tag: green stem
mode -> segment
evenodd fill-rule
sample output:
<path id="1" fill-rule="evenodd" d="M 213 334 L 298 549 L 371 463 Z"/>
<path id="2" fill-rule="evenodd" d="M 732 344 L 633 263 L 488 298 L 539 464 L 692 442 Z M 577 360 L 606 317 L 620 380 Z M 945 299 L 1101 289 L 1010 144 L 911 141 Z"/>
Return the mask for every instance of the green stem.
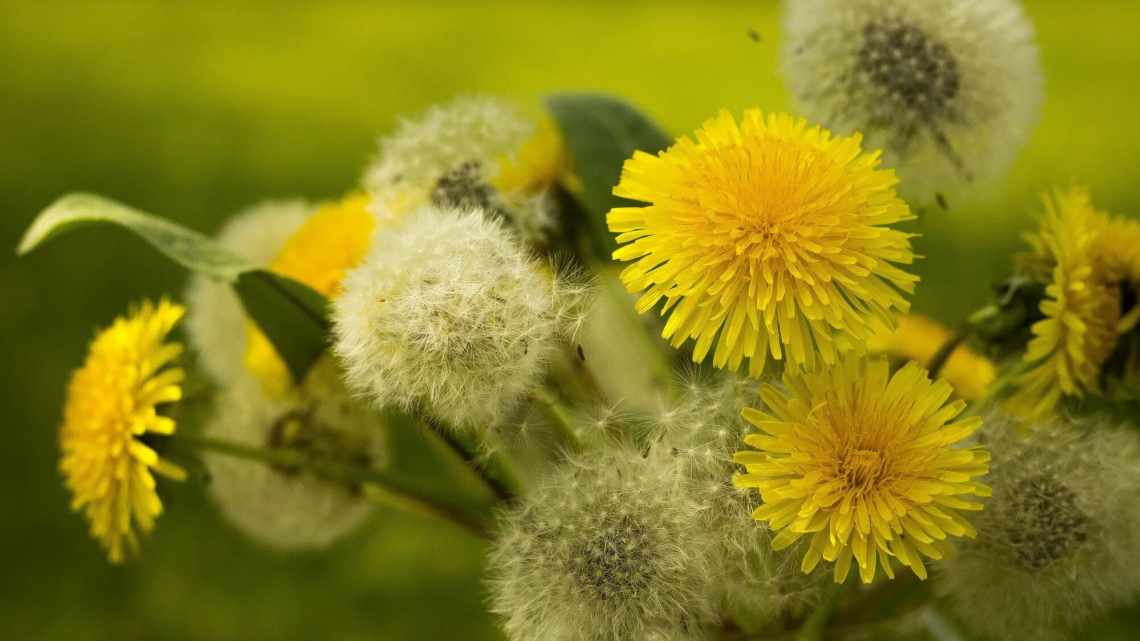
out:
<path id="1" fill-rule="evenodd" d="M 576 452 L 582 450 L 582 443 L 574 427 L 568 409 L 547 389 L 537 389 L 531 396 L 533 405 L 542 412 L 549 422 L 557 431 L 568 448 Z"/>
<path id="2" fill-rule="evenodd" d="M 928 365 L 929 376 L 932 380 L 937 378 L 938 375 L 948 361 L 953 352 L 972 334 L 972 330 L 968 327 L 962 327 L 955 331 L 953 335 L 943 343 L 932 357 Z"/>
<path id="3" fill-rule="evenodd" d="M 518 493 L 496 475 L 491 474 L 486 464 L 473 449 L 459 439 L 447 428 L 434 419 L 426 417 L 419 421 L 426 439 L 438 450 L 445 450 L 462 464 L 463 468 L 469 470 L 470 474 L 478 478 L 479 482 L 492 492 L 499 501 L 510 501 Z"/>
<path id="4" fill-rule="evenodd" d="M 819 641 L 823 639 L 825 632 L 838 603 L 839 597 L 843 588 L 842 584 L 835 584 L 827 592 L 821 601 L 805 620 L 795 636 L 795 641 Z"/>
<path id="5" fill-rule="evenodd" d="M 366 467 L 335 462 L 314 460 L 301 451 L 287 448 L 262 448 L 209 437 L 184 435 L 177 437 L 181 444 L 196 449 L 275 466 L 301 469 L 331 481 L 362 487 L 371 500 L 391 506 L 448 521 L 481 538 L 489 539 L 490 535 L 485 525 L 457 512 L 429 497 L 422 495 L 381 471 Z"/>

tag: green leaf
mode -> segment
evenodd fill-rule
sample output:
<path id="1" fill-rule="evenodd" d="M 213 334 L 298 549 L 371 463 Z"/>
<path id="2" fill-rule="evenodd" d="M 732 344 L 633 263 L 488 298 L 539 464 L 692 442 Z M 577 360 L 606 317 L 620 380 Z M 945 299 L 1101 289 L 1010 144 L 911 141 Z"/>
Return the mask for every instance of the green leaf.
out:
<path id="1" fill-rule="evenodd" d="M 614 207 L 637 204 L 613 195 L 613 189 L 618 183 L 624 162 L 637 150 L 649 153 L 656 153 L 667 148 L 673 141 L 655 123 L 628 103 L 611 96 L 584 93 L 580 94 L 558 94 L 548 97 L 547 105 L 561 130 L 567 146 L 574 159 L 576 172 L 583 182 L 584 190 L 581 199 L 588 210 L 590 230 L 596 250 L 608 257 L 617 246 L 605 222 L 605 214 Z"/>
<path id="2" fill-rule="evenodd" d="M 165 255 L 186 268 L 228 282 L 235 282 L 240 274 L 254 268 L 249 262 L 219 245 L 205 235 L 100 196 L 82 193 L 62 196 L 41 213 L 30 226 L 20 243 L 17 252 L 21 256 L 33 251 L 47 241 L 71 230 L 96 224 L 113 224 L 135 233 Z"/>
<path id="3" fill-rule="evenodd" d="M 78 193 L 63 196 L 41 213 L 27 230 L 17 250 L 18 255 L 25 255 L 51 239 L 74 229 L 99 224 L 110 224 L 133 232 L 170 259 L 190 270 L 231 284 L 235 289 L 247 313 L 257 324 L 286 363 L 295 382 L 300 382 L 313 364 L 325 349 L 330 328 L 328 302 L 321 294 L 294 280 L 257 267 L 204 235 L 161 218 L 96 195 Z"/>
<path id="4" fill-rule="evenodd" d="M 234 286 L 247 313 L 270 340 L 278 354 L 286 362 L 295 382 L 300 382 L 326 348 L 330 328 L 328 302 L 325 297 L 301 283 L 266 270 L 251 270 L 241 274 Z"/>

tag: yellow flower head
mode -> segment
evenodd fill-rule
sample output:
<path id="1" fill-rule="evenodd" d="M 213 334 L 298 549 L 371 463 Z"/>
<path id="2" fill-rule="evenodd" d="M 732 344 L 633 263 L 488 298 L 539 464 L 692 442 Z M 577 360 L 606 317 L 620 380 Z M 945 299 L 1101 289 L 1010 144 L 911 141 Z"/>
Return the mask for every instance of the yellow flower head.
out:
<path id="1" fill-rule="evenodd" d="M 943 345 L 952 338 L 951 332 L 932 319 L 919 315 L 907 315 L 900 317 L 897 328 L 892 331 L 886 328 L 869 339 L 868 346 L 870 352 L 887 355 L 905 360 L 912 360 L 927 367 Z M 996 377 L 996 368 L 990 360 L 971 349 L 962 343 L 948 357 L 939 374 L 948 381 L 962 398 L 969 400 L 979 400 Z"/>
<path id="2" fill-rule="evenodd" d="M 1045 317 L 1031 327 L 1033 335 L 1023 359 L 1029 369 L 1016 380 L 1020 388 L 1009 401 L 1008 410 L 1028 420 L 1050 414 L 1063 395 L 1082 396 L 1088 392 L 1098 392 L 1100 370 L 1116 346 L 1122 316 L 1119 280 L 1125 265 L 1126 253 L 1111 253 L 1113 225 L 1107 215 L 1092 206 L 1087 191 L 1081 188 L 1044 195 L 1045 214 L 1038 232 L 1025 236 L 1033 251 L 1022 261 L 1032 271 L 1043 271 L 1051 275 L 1040 308 Z"/>
<path id="3" fill-rule="evenodd" d="M 326 204 L 313 213 L 306 221 L 286 242 L 270 267 L 272 271 L 294 279 L 330 298 L 338 297 L 345 273 L 363 260 L 370 246 L 375 217 L 367 210 L 368 198 L 364 195 L 352 195 L 338 202 Z M 291 384 L 287 368 L 269 341 L 252 322 L 248 326 L 249 336 L 245 362 L 247 367 L 262 383 L 267 393 L 278 398 L 287 391 Z"/>
<path id="4" fill-rule="evenodd" d="M 126 317 L 117 318 L 110 327 L 101 331 L 91 343 L 86 363 L 71 376 L 60 434 L 62 457 L 60 468 L 73 497 L 72 509 L 83 510 L 90 523 L 91 534 L 103 544 L 112 562 L 122 562 L 126 552 L 138 550 L 137 530 L 149 533 L 162 509 L 151 471 L 179 480 L 185 477 L 181 469 L 166 461 L 140 439 L 147 434 L 171 435 L 175 430 L 175 421 L 157 413 L 156 406 L 181 399 L 182 369 L 168 366 L 179 357 L 183 346 L 163 341 L 184 313 L 184 308 L 164 300 L 157 305 L 147 302 Z"/>
<path id="5" fill-rule="evenodd" d="M 778 533 L 771 544 L 781 550 L 806 535 L 810 538 L 801 568 L 810 573 L 822 559 L 835 562 L 834 581 L 844 582 L 854 557 L 863 582 L 872 581 L 878 564 L 893 579 L 892 556 L 923 579 L 927 576 L 921 556 L 942 559 L 948 536 L 975 536 L 975 529 L 956 511 L 982 509 L 982 504 L 962 498 L 968 495 L 989 496 L 990 488 L 973 480 L 988 472 L 989 453 L 977 447 L 954 447 L 981 427 L 980 417 L 953 420 L 965 407 L 965 401 L 946 402 L 952 390 L 946 381 L 931 382 L 923 368 L 911 362 L 892 376 L 885 359 L 859 360 L 847 357 L 835 367 L 811 373 L 785 372 L 785 390 L 765 384 L 760 393 L 767 410 L 745 409 L 742 416 L 760 431 L 745 437 L 745 442 L 760 451 L 739 451 L 734 459 L 748 470 L 734 479 L 738 487 L 758 488 L 763 503 L 752 515 Z"/>
<path id="6" fill-rule="evenodd" d="M 573 159 L 565 146 L 561 132 L 552 117 L 546 115 L 537 123 L 534 133 L 522 145 L 516 153 L 499 159 L 499 172 L 492 185 L 501 193 L 508 195 L 516 194 L 529 195 L 541 192 L 559 183 L 564 184 L 569 191 L 579 192 L 582 188 L 581 179 L 573 172 Z"/>
<path id="7" fill-rule="evenodd" d="M 645 291 L 636 308 L 643 313 L 665 298 L 662 314 L 672 311 L 662 334 L 678 347 L 691 337 L 697 341 L 692 358 L 699 362 L 707 356 L 717 336 L 713 365 L 735 369 L 748 357 L 750 375 L 762 374 L 768 355 L 810 368 L 816 364 L 816 350 L 825 363 L 834 363 L 840 353 L 860 347 L 879 325 L 893 326 L 896 314 L 909 308 L 901 292 L 912 292 L 917 278 L 892 263 L 910 264 L 914 258 L 908 235 L 888 226 L 913 217 L 907 205 L 895 195 L 895 173 L 877 169 L 880 153 L 862 154 L 859 136 L 839 137 L 785 114 L 764 115 L 758 110 L 747 110 L 739 127 L 728 111 L 705 123 L 693 140 L 683 136 L 672 147 L 656 156 L 637 151 L 625 164 L 615 195 L 649 203 L 646 207 L 615 207 L 607 217 L 610 230 L 618 234 L 616 260 L 633 261 L 621 274 L 629 291 Z"/>

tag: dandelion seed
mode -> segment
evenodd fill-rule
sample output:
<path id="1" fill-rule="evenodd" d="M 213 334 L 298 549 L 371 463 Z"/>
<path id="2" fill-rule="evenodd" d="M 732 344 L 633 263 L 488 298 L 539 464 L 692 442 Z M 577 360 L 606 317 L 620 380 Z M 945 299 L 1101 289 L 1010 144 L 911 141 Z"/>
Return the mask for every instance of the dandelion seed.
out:
<path id="1" fill-rule="evenodd" d="M 708 566 L 704 556 L 707 544 L 698 525 L 698 508 L 671 458 L 656 449 L 647 455 L 622 445 L 573 459 L 549 475 L 521 504 L 504 514 L 500 523 L 501 534 L 490 557 L 492 609 L 503 617 L 505 633 L 513 641 L 630 641 L 686 638 L 710 620 Z"/>
<path id="2" fill-rule="evenodd" d="M 859 349 L 881 324 L 893 328 L 896 315 L 909 309 L 903 292 L 911 293 L 918 278 L 895 266 L 914 261 L 908 235 L 889 226 L 912 217 L 905 203 L 895 197 L 893 172 L 877 170 L 877 154 L 862 155 L 859 137 L 833 138 L 830 133 L 784 114 L 764 116 L 757 110 L 748 110 L 740 127 L 726 111 L 702 125 L 695 142 L 685 136 L 657 157 L 637 151 L 626 163 L 615 195 L 645 202 L 650 206 L 614 208 L 606 218 L 620 245 L 613 258 L 632 262 L 620 275 L 630 292 L 643 292 L 636 309 L 643 314 L 663 300 L 662 313 L 670 314 L 662 335 L 677 347 L 694 338 L 693 361 L 700 362 L 712 351 L 714 366 L 736 370 L 747 357 L 751 376 L 759 376 L 769 357 L 803 367 L 834 363 L 843 352 Z"/>
<path id="3" fill-rule="evenodd" d="M 1037 425 L 1027 433 L 1015 429 L 1009 420 L 996 416 L 988 420 L 984 435 L 994 458 L 989 481 L 995 491 L 984 512 L 977 518 L 978 538 L 964 544 L 946 566 L 943 583 L 961 620 L 989 639 L 1051 641 L 1068 638 L 1074 627 L 1116 606 L 1130 603 L 1140 591 L 1140 527 L 1134 507 L 1140 488 L 1140 443 L 1131 429 L 1051 420 Z"/>
<path id="4" fill-rule="evenodd" d="M 488 428 L 536 384 L 563 328 L 562 303 L 551 280 L 500 224 L 487 219 L 481 210 L 465 212 L 428 207 L 413 214 L 403 226 L 379 230 L 367 261 L 347 276 L 344 295 L 336 301 L 334 315 L 335 352 L 344 360 L 350 385 L 380 404 L 425 411 L 453 426 Z"/>
<path id="5" fill-rule="evenodd" d="M 943 3 L 924 0 L 795 0 L 789 4 L 784 69 L 794 98 L 804 113 L 840 133 L 862 131 L 869 147 L 885 149 L 884 163 L 898 169 L 904 193 L 928 202 L 937 192 L 1002 173 L 1028 138 L 1038 118 L 1042 99 L 1041 74 L 1031 26 L 1019 5 L 1012 0 L 951 0 Z"/>
<path id="6" fill-rule="evenodd" d="M 891 376 L 886 361 L 846 359 L 833 369 L 807 374 L 786 373 L 783 390 L 766 384 L 760 393 L 766 410 L 746 409 L 742 415 L 761 432 L 745 437 L 745 442 L 760 451 L 739 451 L 734 459 L 748 471 L 736 477 L 738 487 L 758 488 L 763 504 L 752 515 L 778 533 L 771 543 L 774 550 L 784 549 L 806 535 L 811 542 L 801 567 L 808 574 L 823 560 L 834 562 L 834 580 L 842 584 L 855 560 L 863 583 L 872 582 L 878 564 L 893 579 L 892 557 L 923 579 L 928 576 L 922 556 L 942 560 L 950 537 L 975 537 L 975 529 L 957 512 L 982 510 L 982 504 L 962 497 L 989 495 L 989 488 L 973 479 L 985 475 L 990 454 L 978 447 L 955 447 L 982 426 L 980 417 L 952 420 L 965 409 L 965 401 L 946 402 L 953 390 L 943 379 L 932 383 L 922 368 L 912 362 Z"/>
<path id="7" fill-rule="evenodd" d="M 340 373 L 331 359 L 324 359 L 312 370 L 304 386 L 292 389 L 283 397 L 267 397 L 259 383 L 248 378 L 226 389 L 204 431 L 207 436 L 257 448 L 284 448 L 321 463 L 376 469 L 384 467 L 387 457 L 385 432 L 378 416 L 351 397 L 340 381 Z M 228 521 L 251 539 L 278 550 L 325 547 L 358 527 L 371 512 L 371 507 L 358 488 L 320 477 L 307 470 L 212 454 L 205 458 L 211 476 L 210 495 Z"/>
<path id="8" fill-rule="evenodd" d="M 188 309 L 186 323 L 189 342 L 199 356 L 201 365 L 215 382 L 226 387 L 248 373 L 243 361 L 247 348 L 247 320 L 240 301 L 229 285 L 202 275 L 194 275 L 186 295 Z M 286 241 L 304 222 L 313 208 L 308 202 L 295 201 L 270 201 L 256 205 L 235 215 L 218 234 L 217 242 L 257 266 L 268 267 L 281 250 Z"/>
<path id="9" fill-rule="evenodd" d="M 155 305 L 148 301 L 97 334 L 91 344 L 85 364 L 71 376 L 60 434 L 62 455 L 60 468 L 72 497 L 72 510 L 82 510 L 89 522 L 91 535 L 102 543 L 112 563 L 122 562 L 128 553 L 138 552 L 138 533 L 149 534 L 162 510 L 153 473 L 175 480 L 184 480 L 185 472 L 163 458 L 145 441 L 152 435 L 170 436 L 175 430 L 175 421 L 158 413 L 158 406 L 181 400 L 184 371 L 174 365 L 183 348 L 178 344 L 164 341 L 184 312 L 184 308 L 164 300 Z"/>

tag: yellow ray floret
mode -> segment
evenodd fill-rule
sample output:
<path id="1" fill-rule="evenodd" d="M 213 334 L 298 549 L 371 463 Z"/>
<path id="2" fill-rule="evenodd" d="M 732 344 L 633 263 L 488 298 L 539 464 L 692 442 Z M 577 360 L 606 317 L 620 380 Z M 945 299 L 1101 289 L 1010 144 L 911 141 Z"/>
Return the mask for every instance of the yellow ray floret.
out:
<path id="1" fill-rule="evenodd" d="M 872 353 L 885 354 L 906 360 L 912 360 L 929 367 L 930 362 L 939 351 L 953 336 L 949 330 L 932 319 L 923 316 L 910 314 L 900 317 L 896 330 L 879 332 L 868 341 L 868 348 Z M 990 360 L 971 349 L 964 343 L 954 349 L 946 360 L 939 374 L 949 382 L 960 396 L 967 400 L 976 400 L 981 398 L 996 377 L 996 368 Z"/>
<path id="2" fill-rule="evenodd" d="M 1063 396 L 1079 396 L 1100 390 L 1099 378 L 1102 366 L 1111 355 L 1123 326 L 1119 280 L 1130 271 L 1134 248 L 1120 246 L 1120 240 L 1140 240 L 1135 234 L 1129 236 L 1125 227 L 1116 227 L 1107 215 L 1092 206 L 1087 191 L 1080 187 L 1043 196 L 1045 212 L 1039 231 L 1026 237 L 1033 251 L 1023 260 L 1028 266 L 1041 265 L 1049 277 L 1040 310 L 1046 317 L 1032 325 L 1033 336 L 1023 358 L 1029 369 L 1016 380 L 1019 388 L 1006 406 L 1011 412 L 1028 419 L 1049 415 Z"/>
<path id="3" fill-rule="evenodd" d="M 159 405 L 180 400 L 183 369 L 170 366 L 182 352 L 182 345 L 164 342 L 168 333 L 183 315 L 183 307 L 163 301 L 156 306 L 148 301 L 98 334 L 91 344 L 85 364 L 74 372 L 70 382 L 60 434 L 62 457 L 60 468 L 73 498 L 72 509 L 85 511 L 92 535 L 104 545 L 111 562 L 121 562 L 127 553 L 138 549 L 137 531 L 149 533 L 162 509 L 152 471 L 179 480 L 185 477 L 181 469 L 161 459 L 155 451 L 141 440 L 147 434 L 171 435 L 175 430 L 175 421 L 156 412 Z"/>
<path id="4" fill-rule="evenodd" d="M 646 206 L 614 208 L 606 218 L 620 245 L 613 258 L 632 262 L 621 274 L 629 291 L 644 292 L 636 307 L 642 314 L 664 299 L 662 314 L 670 314 L 663 333 L 677 347 L 695 338 L 694 361 L 703 361 L 714 346 L 713 365 L 737 369 L 747 357 L 750 375 L 762 374 L 768 355 L 809 368 L 818 362 L 835 363 L 840 353 L 859 348 L 881 326 L 893 327 L 898 312 L 909 309 L 902 292 L 912 292 L 918 278 L 896 266 L 914 261 L 909 235 L 889 226 L 914 217 L 895 193 L 896 177 L 892 171 L 878 169 L 879 153 L 862 153 L 860 136 L 838 137 L 785 114 L 764 115 L 758 110 L 747 110 L 739 127 L 728 111 L 705 123 L 692 140 L 685 136 L 657 156 L 639 152 L 626 162 L 615 195 L 650 204 Z"/>
<path id="5" fill-rule="evenodd" d="M 297 280 L 329 298 L 339 296 L 341 283 L 346 273 L 362 261 L 370 247 L 375 218 L 367 209 L 368 199 L 365 195 L 352 195 L 338 202 L 326 204 L 316 211 L 285 244 L 270 267 L 272 271 Z M 251 322 L 245 361 L 247 367 L 262 383 L 265 390 L 270 396 L 279 397 L 289 389 L 291 382 L 286 365 L 276 352 L 266 336 Z"/>
<path id="6" fill-rule="evenodd" d="M 738 487 L 758 489 L 763 503 L 752 515 L 778 533 L 771 544 L 778 551 L 807 536 L 802 571 L 811 572 L 822 559 L 834 563 L 834 581 L 845 582 L 854 559 L 863 582 L 872 582 L 878 565 L 893 579 L 892 557 L 924 579 L 928 575 L 922 558 L 943 559 L 948 537 L 975 536 L 975 529 L 957 512 L 982 509 L 982 504 L 968 497 L 991 495 L 988 487 L 975 480 L 988 472 L 989 454 L 983 448 L 959 446 L 981 426 L 981 418 L 954 419 L 965 409 L 965 401 L 947 402 L 952 390 L 946 381 L 931 382 L 923 368 L 911 362 L 892 376 L 885 359 L 859 360 L 848 357 L 832 368 L 810 373 L 785 373 L 783 389 L 764 384 L 760 395 L 766 409 L 745 409 L 742 416 L 760 431 L 744 438 L 755 450 L 738 452 L 734 459 L 747 470 L 733 479 Z"/>

